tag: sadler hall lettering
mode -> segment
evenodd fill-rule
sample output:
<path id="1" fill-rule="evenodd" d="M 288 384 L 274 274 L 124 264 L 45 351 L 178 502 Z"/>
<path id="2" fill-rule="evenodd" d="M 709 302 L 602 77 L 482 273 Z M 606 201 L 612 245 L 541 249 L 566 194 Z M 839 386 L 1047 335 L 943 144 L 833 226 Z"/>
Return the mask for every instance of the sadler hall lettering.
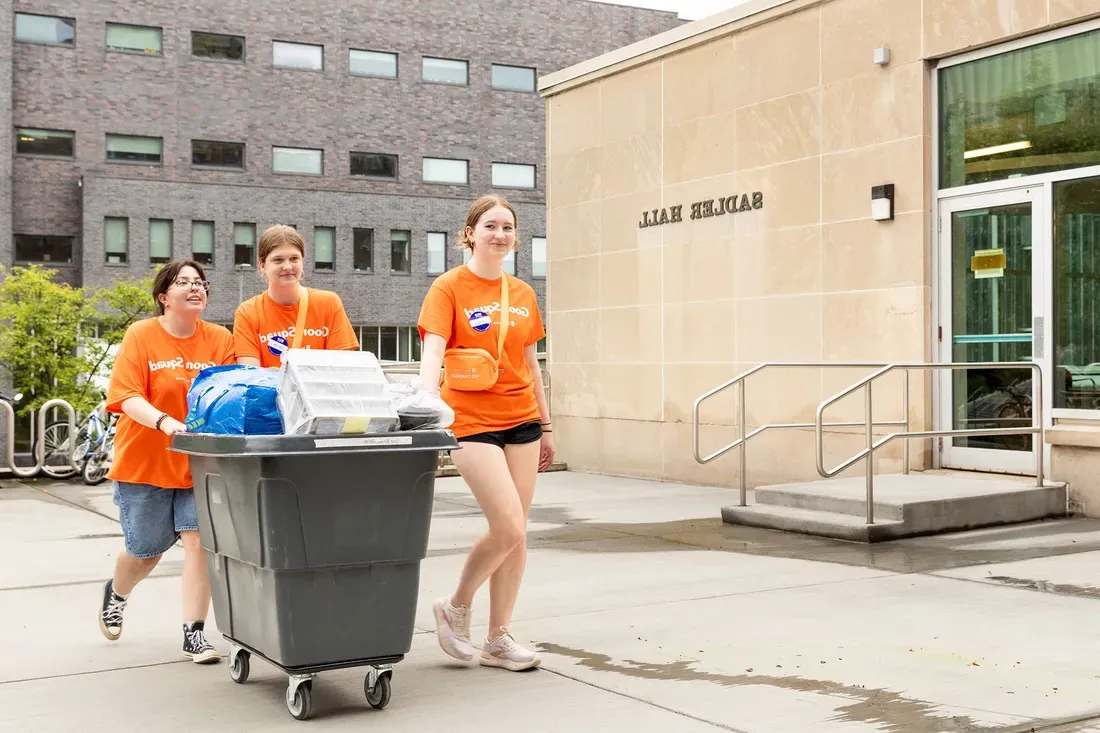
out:
<path id="1" fill-rule="evenodd" d="M 736 195 L 693 203 L 690 210 L 690 220 L 761 209 L 763 205 L 763 192 L 755 192 L 751 194 Z M 673 223 L 678 223 L 682 221 L 682 204 L 669 207 L 645 211 L 639 224 L 639 228 L 643 228 Z"/>

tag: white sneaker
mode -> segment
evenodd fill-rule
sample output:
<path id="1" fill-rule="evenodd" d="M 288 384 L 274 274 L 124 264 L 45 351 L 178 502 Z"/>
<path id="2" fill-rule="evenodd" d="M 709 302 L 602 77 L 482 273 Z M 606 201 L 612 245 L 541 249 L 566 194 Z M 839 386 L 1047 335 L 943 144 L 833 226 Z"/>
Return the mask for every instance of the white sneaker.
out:
<path id="1" fill-rule="evenodd" d="M 450 598 L 437 601 L 432 605 L 437 625 L 437 635 L 440 646 L 449 656 L 464 662 L 470 662 L 473 657 L 473 647 L 470 641 L 470 609 L 466 607 L 457 608 L 450 603 Z"/>
<path id="2" fill-rule="evenodd" d="M 496 638 L 491 640 L 487 639 L 483 647 L 479 661 L 481 665 L 506 669 L 510 671 L 521 671 L 540 666 L 541 658 L 537 653 L 518 644 L 505 627 L 500 627 L 501 634 Z"/>

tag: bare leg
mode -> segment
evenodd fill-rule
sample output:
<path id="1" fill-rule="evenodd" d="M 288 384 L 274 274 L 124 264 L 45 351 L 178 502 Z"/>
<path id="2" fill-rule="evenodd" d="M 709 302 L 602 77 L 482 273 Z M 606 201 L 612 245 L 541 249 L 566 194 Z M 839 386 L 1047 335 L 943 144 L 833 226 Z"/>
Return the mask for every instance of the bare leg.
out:
<path id="1" fill-rule="evenodd" d="M 136 585 L 147 577 L 159 562 L 161 556 L 144 559 L 136 558 L 124 551 L 117 556 L 112 584 L 113 591 L 122 597 L 128 597 Z"/>
<path id="2" fill-rule="evenodd" d="M 210 585 L 205 555 L 201 546 L 199 532 L 195 531 L 185 531 L 180 533 L 184 554 L 184 565 L 182 577 L 182 599 L 183 621 L 189 626 L 196 621 L 205 621 L 208 614 L 211 597 Z"/>
<path id="3" fill-rule="evenodd" d="M 460 450 L 452 452 L 452 460 L 477 500 L 489 524 L 489 531 L 475 543 L 467 559 L 451 603 L 456 606 L 470 606 L 476 592 L 525 538 L 524 513 L 517 490 L 512 480 L 504 451 L 497 446 L 485 443 L 465 442 Z"/>
<path id="4" fill-rule="evenodd" d="M 526 564 L 526 533 L 524 538 L 511 552 L 490 578 L 490 624 L 487 636 L 491 639 L 497 636 L 501 629 L 509 626 L 519 591 Z M 540 441 L 525 444 L 505 446 L 505 454 L 509 471 L 516 489 L 522 508 L 525 528 L 529 513 L 537 477 L 540 452 Z"/>

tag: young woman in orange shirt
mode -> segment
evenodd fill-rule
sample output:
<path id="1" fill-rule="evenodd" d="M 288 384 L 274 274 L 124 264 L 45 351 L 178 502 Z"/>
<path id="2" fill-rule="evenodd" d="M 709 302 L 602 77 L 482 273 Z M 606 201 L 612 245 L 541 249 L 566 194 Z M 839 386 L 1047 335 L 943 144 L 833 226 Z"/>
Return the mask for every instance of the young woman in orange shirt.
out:
<path id="1" fill-rule="evenodd" d="M 489 633 L 480 650 L 479 664 L 516 671 L 539 666 L 539 654 L 518 644 L 508 630 L 526 563 L 526 525 L 538 472 L 551 466 L 554 453 L 550 415 L 536 354 L 536 343 L 546 335 L 534 291 L 528 284 L 503 272 L 502 261 L 517 248 L 517 216 L 514 207 L 503 198 L 485 195 L 470 207 L 460 244 L 471 251 L 470 261 L 436 278 L 423 303 L 418 326 L 423 343 L 419 381 L 422 388 L 438 393 L 456 414 L 452 429 L 460 445 L 451 458 L 473 493 L 489 523 L 489 531 L 476 542 L 467 559 L 454 594 L 434 604 L 439 643 L 447 654 L 462 661 L 471 661 L 475 651 L 470 639 L 470 608 L 476 591 L 489 580 Z M 440 367 L 445 371 L 440 389 Z"/>
<path id="2" fill-rule="evenodd" d="M 204 368 L 235 363 L 232 335 L 224 327 L 208 323 L 199 318 L 207 306 L 208 282 L 201 264 L 191 261 L 174 261 L 164 266 L 155 277 L 152 293 L 159 315 L 132 324 L 125 333 L 111 374 L 106 409 L 122 415 L 117 425 L 114 460 L 108 475 L 114 482 L 114 502 L 119 508 L 125 550 L 117 556 L 113 578 L 104 584 L 98 620 L 100 630 L 108 640 L 117 641 L 122 633 L 123 613 L 133 588 L 154 569 L 164 552 L 181 540 L 185 557 L 182 578 L 184 656 L 198 663 L 218 662 L 220 654 L 205 638 L 204 627 L 211 599 L 206 560 L 201 544 L 191 475 L 187 456 L 169 451 L 170 436 L 185 431 L 188 389 L 194 377 Z"/>
<path id="3" fill-rule="evenodd" d="M 359 343 L 338 294 L 330 291 L 304 287 L 299 283 L 303 275 L 305 251 L 303 240 L 293 227 L 275 224 L 263 233 L 258 242 L 259 273 L 269 282 L 266 291 L 242 303 L 236 311 L 233 331 L 238 363 L 275 369 L 281 365 L 283 354 L 290 348 L 341 350 L 359 350 Z M 299 326 L 299 314 L 303 306 L 307 313 Z"/>

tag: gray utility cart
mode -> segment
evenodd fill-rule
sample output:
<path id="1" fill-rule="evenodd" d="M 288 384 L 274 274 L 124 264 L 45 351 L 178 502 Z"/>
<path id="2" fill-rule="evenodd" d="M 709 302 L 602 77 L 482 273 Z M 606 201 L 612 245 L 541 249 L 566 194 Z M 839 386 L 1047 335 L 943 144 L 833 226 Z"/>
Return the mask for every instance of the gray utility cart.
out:
<path id="1" fill-rule="evenodd" d="M 259 656 L 290 676 L 285 702 L 292 716 L 302 721 L 311 715 L 313 676 L 319 672 L 367 666 L 364 688 L 368 703 L 379 710 L 389 703 L 393 664 L 402 660 L 411 647 L 418 594 L 420 563 L 426 555 L 439 454 L 459 447 L 450 431 L 416 431 L 354 436 L 236 436 L 176 434 L 171 449 L 189 456 L 193 475 L 202 546 L 206 550 L 216 622 L 230 644 L 230 676 L 235 682 L 244 683 L 249 675 L 251 655 Z"/>

